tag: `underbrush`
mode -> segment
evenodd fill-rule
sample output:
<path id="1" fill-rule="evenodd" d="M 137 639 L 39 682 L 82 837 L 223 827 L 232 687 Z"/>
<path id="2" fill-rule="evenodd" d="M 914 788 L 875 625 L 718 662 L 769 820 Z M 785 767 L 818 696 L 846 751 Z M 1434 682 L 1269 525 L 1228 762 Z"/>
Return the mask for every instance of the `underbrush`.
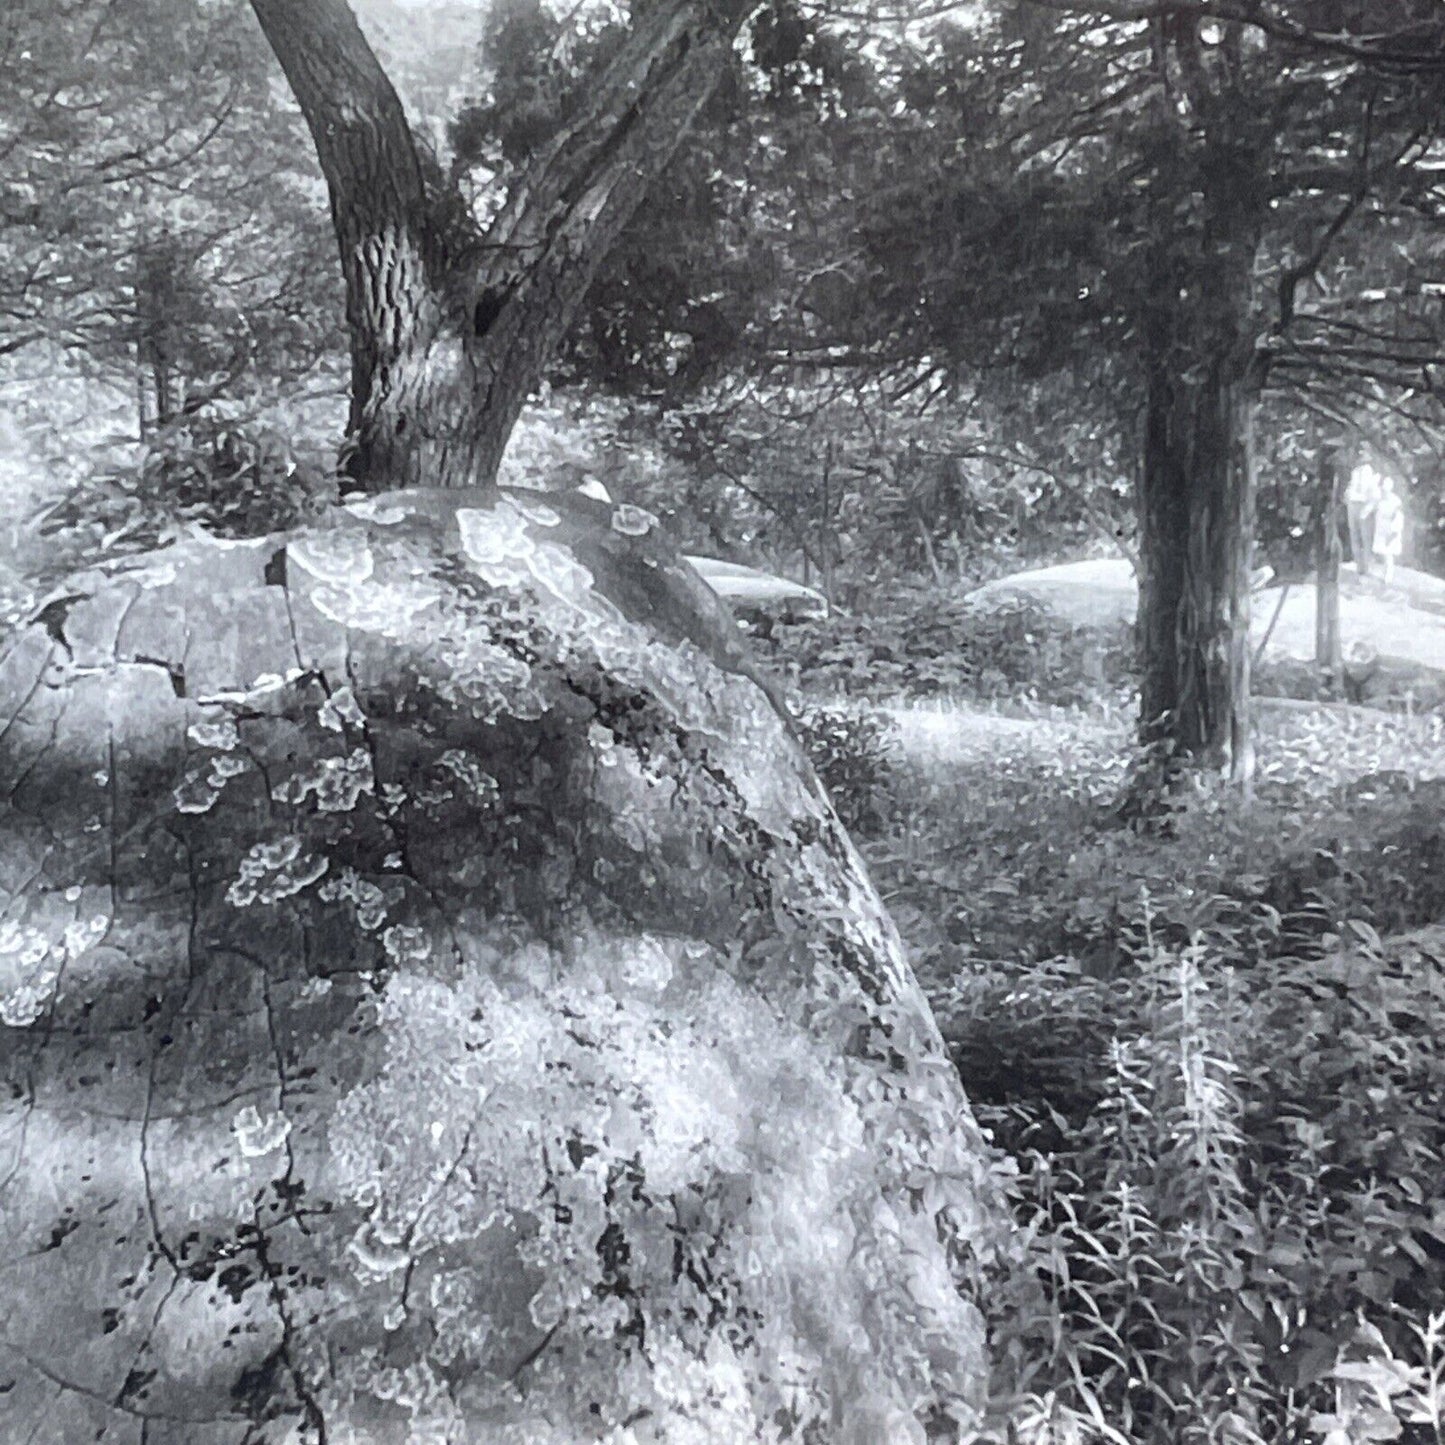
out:
<path id="1" fill-rule="evenodd" d="M 885 596 L 873 598 L 868 615 L 845 615 L 776 627 L 772 639 L 772 656 L 806 691 L 825 696 L 915 698 L 953 697 L 981 701 L 1012 699 L 1059 705 L 1083 705 L 1130 689 L 1133 651 L 1131 628 L 1075 628 L 1035 602 L 1019 598 L 994 599 L 986 607 L 941 594 L 936 587 L 899 586 Z"/>
<path id="2" fill-rule="evenodd" d="M 1127 827 L 1118 805 L 1130 773 L 1131 721 L 1122 715 L 1107 723 L 1075 713 L 1010 725 L 966 714 L 946 718 L 955 732 L 1000 729 L 987 750 L 968 754 L 928 745 L 896 760 L 882 809 L 887 818 L 869 852 L 874 875 L 913 944 L 921 975 L 946 978 L 975 959 L 1034 962 L 1065 954 L 1103 976 L 1138 952 L 1149 896 L 1155 937 L 1172 947 L 1200 937 L 1248 963 L 1319 952 L 1349 919 L 1363 920 L 1385 934 L 1445 917 L 1445 723 L 1438 717 L 1406 719 L 1369 711 L 1322 709 L 1311 713 L 1263 711 L 1254 801 L 1246 804 L 1225 784 L 1203 783 L 1170 800 L 1171 814 L 1144 832 Z M 899 715 L 904 736 L 920 732 L 906 711 Z"/>
<path id="3" fill-rule="evenodd" d="M 102 552 L 124 538 L 130 548 L 157 546 L 186 524 L 202 525 L 222 538 L 254 536 L 296 524 L 335 498 L 336 483 L 315 448 L 294 447 L 285 432 L 244 414 L 238 406 L 216 403 L 158 427 L 136 454 L 83 480 L 47 514 L 41 531 L 58 551 Z"/>
<path id="4" fill-rule="evenodd" d="M 888 794 L 898 756 L 889 721 L 884 713 L 806 703 L 794 715 L 800 739 L 841 820 L 852 833 L 865 837 L 875 834 L 883 823 Z"/>
<path id="5" fill-rule="evenodd" d="M 333 432 L 339 422 L 336 396 L 324 373 L 318 373 L 316 390 L 292 396 L 249 394 L 245 400 L 216 399 L 150 428 L 143 442 L 130 435 L 134 417 L 117 409 L 113 392 L 93 385 L 61 403 L 64 426 L 50 420 L 39 440 L 25 434 L 30 446 L 0 453 L 0 471 L 8 470 L 17 505 L 7 545 L 0 547 L 0 618 L 25 616 L 37 598 L 70 574 L 121 557 L 159 548 L 190 529 L 201 528 L 223 538 L 258 536 L 318 516 L 338 495 Z M 111 422 L 113 430 L 96 429 L 96 418 Z"/>
<path id="6" fill-rule="evenodd" d="M 1382 947 L 1373 939 L 1277 970 L 1244 969 L 1202 949 L 1150 948 L 1108 985 L 1058 965 L 1003 972 L 955 990 L 948 1028 L 971 1086 L 975 1042 L 1045 1062 L 975 1107 L 1019 1168 L 1013 1202 L 1031 1261 L 1003 1292 L 996 1331 L 998 1441 L 1113 1440 L 1145 1445 L 1303 1441 L 1439 1440 L 1440 1301 L 1445 1298 L 1445 1049 L 1445 933 L 1419 943 Z"/>
<path id="7" fill-rule="evenodd" d="M 981 752 L 895 758 L 869 856 L 906 936 L 979 1114 L 1018 1167 L 1014 1204 L 1031 1266 L 998 1285 L 995 1441 L 1032 1445 L 1101 1441 L 1138 1445 L 1445 1441 L 1445 926 L 1445 750 L 1439 722 L 1360 712 L 1266 712 L 1254 803 L 1209 785 L 1177 797 L 1166 827 L 1134 832 L 1114 807 L 1128 769 L 1127 726 L 1062 716 L 1003 728 Z"/>

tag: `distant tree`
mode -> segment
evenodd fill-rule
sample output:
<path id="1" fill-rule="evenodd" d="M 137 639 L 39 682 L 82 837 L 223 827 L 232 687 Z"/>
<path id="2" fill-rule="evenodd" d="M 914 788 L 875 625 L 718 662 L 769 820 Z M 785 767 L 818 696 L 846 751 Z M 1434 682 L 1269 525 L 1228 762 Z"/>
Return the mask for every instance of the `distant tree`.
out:
<path id="1" fill-rule="evenodd" d="M 665 477 L 642 482 L 648 506 L 673 504 L 708 522 L 714 546 L 755 556 L 802 579 L 822 583 L 845 605 L 864 605 L 880 584 L 903 575 L 925 573 L 939 586 L 958 588 L 1035 559 L 1051 559 L 1105 542 L 1131 551 L 1128 439 L 1094 424 L 1073 378 L 1049 377 L 1025 383 L 984 373 L 946 383 L 926 366 L 852 364 L 836 368 L 770 362 L 756 368 L 739 362 L 722 377 L 669 404 L 659 431 L 670 466 Z"/>
<path id="2" fill-rule="evenodd" d="M 1358 4 L 1096 6 L 1026 2 L 1002 6 L 983 23 L 940 30 L 905 84 L 911 127 L 905 180 L 875 197 L 868 223 L 880 299 L 912 334 L 914 350 L 975 366 L 1006 365 L 1023 377 L 1073 366 L 1102 348 L 1116 360 L 1101 414 L 1136 436 L 1144 728 L 1192 757 L 1248 769 L 1248 589 L 1254 521 L 1253 420 L 1265 387 L 1299 384 L 1302 371 L 1331 366 L 1389 384 L 1401 369 L 1399 353 L 1382 354 L 1357 331 L 1369 314 L 1369 291 L 1336 289 L 1333 316 L 1307 304 L 1351 232 L 1378 211 L 1398 215 L 1434 190 L 1428 157 L 1442 118 L 1436 7 L 1402 4 L 1383 33 L 1374 7 Z M 1380 254 L 1356 248 L 1357 281 Z"/>

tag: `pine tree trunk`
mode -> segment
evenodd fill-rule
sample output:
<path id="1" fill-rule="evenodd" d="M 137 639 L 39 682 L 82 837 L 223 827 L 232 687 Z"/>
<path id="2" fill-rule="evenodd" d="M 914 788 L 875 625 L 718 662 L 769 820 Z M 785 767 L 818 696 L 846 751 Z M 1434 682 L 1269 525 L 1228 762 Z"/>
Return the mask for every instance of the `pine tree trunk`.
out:
<path id="1" fill-rule="evenodd" d="M 1145 739 L 1169 739 L 1178 753 L 1246 781 L 1251 765 L 1249 702 L 1249 601 L 1255 503 L 1252 433 L 1258 378 L 1250 325 L 1253 261 L 1257 250 L 1262 192 L 1250 153 L 1220 146 L 1201 165 L 1205 223 L 1195 244 L 1181 246 L 1162 221 L 1145 334 L 1146 416 L 1139 487 L 1141 719 Z"/>
<path id="2" fill-rule="evenodd" d="M 1146 737 L 1170 737 L 1181 752 L 1238 773 L 1245 765 L 1249 727 L 1249 589 L 1253 534 L 1252 402 L 1241 381 L 1228 377 L 1218 365 L 1196 384 L 1157 370 L 1150 377 L 1141 508 L 1141 601 L 1142 715 Z"/>

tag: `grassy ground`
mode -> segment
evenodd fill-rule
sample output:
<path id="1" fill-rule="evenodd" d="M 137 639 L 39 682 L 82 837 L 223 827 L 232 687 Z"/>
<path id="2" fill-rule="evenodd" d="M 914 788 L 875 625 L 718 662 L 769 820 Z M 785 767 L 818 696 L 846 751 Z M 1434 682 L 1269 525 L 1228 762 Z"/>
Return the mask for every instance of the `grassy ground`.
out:
<path id="1" fill-rule="evenodd" d="M 990 961 L 1034 962 L 1063 953 L 1106 968 L 1148 912 L 1171 937 L 1235 927 L 1243 908 L 1257 913 L 1255 949 L 1264 957 L 1363 918 L 1384 933 L 1431 922 L 1445 899 L 1445 878 L 1435 875 L 1436 810 L 1445 776 L 1445 717 L 1409 718 L 1361 708 L 1260 705 L 1256 795 L 1247 803 L 1223 785 L 1200 785 L 1166 826 L 1142 834 L 1122 826 L 1115 806 L 1128 775 L 1133 721 L 1128 715 L 1055 709 L 1024 716 L 955 703 L 885 705 L 892 751 L 882 781 L 881 828 L 867 846 L 876 878 L 914 948 L 922 975 L 945 986 L 959 969 Z"/>

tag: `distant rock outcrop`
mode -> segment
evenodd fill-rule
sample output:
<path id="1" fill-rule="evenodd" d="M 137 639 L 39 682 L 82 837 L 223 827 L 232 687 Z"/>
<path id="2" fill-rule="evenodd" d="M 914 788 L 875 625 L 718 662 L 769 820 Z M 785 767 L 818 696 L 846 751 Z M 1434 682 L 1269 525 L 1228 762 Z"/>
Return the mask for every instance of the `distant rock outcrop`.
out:
<path id="1" fill-rule="evenodd" d="M 1411 699 L 1423 707 L 1445 704 L 1445 581 L 1411 569 L 1399 568 L 1389 589 L 1377 578 L 1360 578 L 1347 566 L 1342 577 L 1340 624 L 1347 660 L 1345 688 L 1350 700 L 1364 703 Z M 1137 610 L 1138 590 L 1131 564 L 1123 559 L 1091 559 L 1014 574 L 989 583 L 968 595 L 971 603 L 985 608 L 1010 598 L 1035 602 L 1072 628 L 1106 630 L 1132 621 Z M 1257 679 L 1260 691 L 1302 697 L 1314 695 L 1320 682 L 1314 668 L 1316 595 L 1313 580 L 1262 587 L 1253 595 L 1251 633 L 1256 645 L 1264 644 L 1266 667 Z M 1371 665 L 1349 667 L 1349 657 L 1367 654 Z"/>

